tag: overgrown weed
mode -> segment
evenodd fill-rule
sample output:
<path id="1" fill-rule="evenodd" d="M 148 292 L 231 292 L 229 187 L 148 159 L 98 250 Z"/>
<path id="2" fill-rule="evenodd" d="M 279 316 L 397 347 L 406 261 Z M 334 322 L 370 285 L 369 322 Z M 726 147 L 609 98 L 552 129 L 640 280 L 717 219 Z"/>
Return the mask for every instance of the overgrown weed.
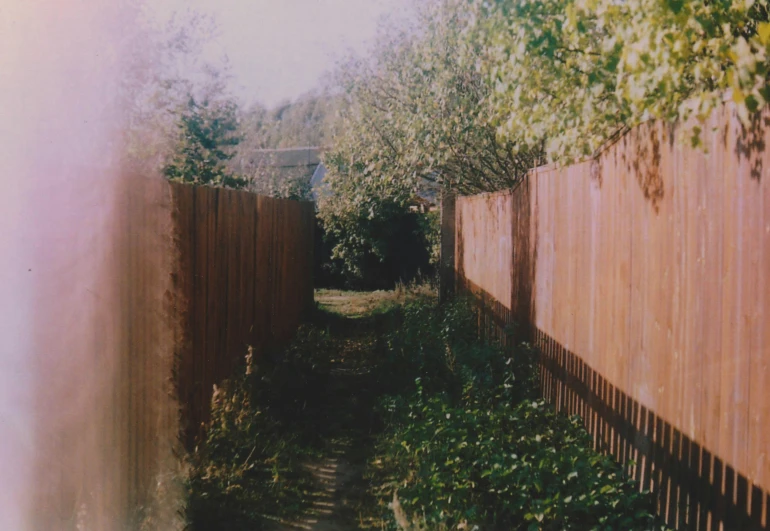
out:
<path id="1" fill-rule="evenodd" d="M 377 504 L 375 520 L 382 529 L 421 530 L 464 529 L 523 530 L 650 530 L 654 526 L 650 496 L 639 492 L 613 460 L 592 450 L 590 439 L 579 418 L 559 415 L 539 397 L 536 353 L 525 343 L 510 351 L 478 340 L 472 305 L 461 300 L 444 307 L 423 301 L 405 305 L 402 325 L 388 337 L 387 354 L 380 368 L 384 396 L 378 409 L 384 428 L 367 472 L 371 493 Z"/>
<path id="2" fill-rule="evenodd" d="M 198 444 L 190 459 L 191 463 L 188 486 L 187 522 L 191 531 L 248 530 L 261 530 L 267 518 L 285 518 L 299 514 L 308 505 L 307 493 L 314 488 L 314 479 L 305 465 L 308 459 L 319 457 L 322 442 L 317 432 L 309 426 L 315 414 L 313 407 L 328 375 L 322 366 L 329 361 L 331 345 L 327 333 L 314 327 L 303 327 L 289 347 L 268 355 L 261 355 L 258 363 L 251 348 L 234 376 L 214 391 L 211 407 L 211 419 L 206 429 L 205 438 Z"/>
<path id="3" fill-rule="evenodd" d="M 364 479 L 353 495 L 358 506 L 360 525 L 392 530 L 413 531 L 488 530 L 543 531 L 616 529 L 646 531 L 654 528 L 651 496 L 638 490 L 611 458 L 595 452 L 579 418 L 559 415 L 539 397 L 538 354 L 526 344 L 507 349 L 479 340 L 473 305 L 463 299 L 440 307 L 432 296 L 403 296 L 402 303 L 391 304 L 394 294 L 367 316 L 351 317 L 323 309 L 317 312 L 315 325 L 302 328 L 290 346 L 255 360 L 251 354 L 238 374 L 216 392 L 208 434 L 193 456 L 188 513 L 194 531 L 261 529 L 266 517 L 293 517 L 304 511 L 314 481 L 304 464 L 323 455 L 325 442 L 355 425 L 360 453 L 372 448 Z M 345 366 L 347 376 L 330 376 L 332 365 Z M 361 359 L 339 361 L 350 353 Z M 365 365 L 359 373 L 350 361 Z"/>

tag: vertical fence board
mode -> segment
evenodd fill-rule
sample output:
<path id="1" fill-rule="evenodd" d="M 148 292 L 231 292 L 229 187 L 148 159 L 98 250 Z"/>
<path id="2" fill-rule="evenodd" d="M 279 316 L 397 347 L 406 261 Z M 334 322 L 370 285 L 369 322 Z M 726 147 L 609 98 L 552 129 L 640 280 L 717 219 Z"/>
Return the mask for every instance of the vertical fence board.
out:
<path id="1" fill-rule="evenodd" d="M 766 485 L 770 484 L 770 450 L 768 442 L 770 435 L 770 402 L 767 398 L 767 390 L 770 386 L 770 312 L 770 280 L 765 272 L 770 271 L 770 178 L 761 174 L 761 167 L 770 170 L 770 153 L 764 152 L 755 154 L 758 160 L 754 165 L 759 175 L 754 178 L 758 181 L 762 201 L 761 210 L 762 214 L 759 240 L 757 244 L 761 246 L 762 252 L 759 264 L 759 282 L 756 288 L 760 297 L 757 313 L 757 329 L 760 334 L 753 348 L 752 373 L 756 379 L 752 382 L 750 402 L 752 409 L 752 429 L 750 454 L 753 458 L 750 466 L 755 470 L 761 484 Z M 766 517 L 770 522 L 770 513 Z M 762 133 L 754 133 L 757 137 Z"/>

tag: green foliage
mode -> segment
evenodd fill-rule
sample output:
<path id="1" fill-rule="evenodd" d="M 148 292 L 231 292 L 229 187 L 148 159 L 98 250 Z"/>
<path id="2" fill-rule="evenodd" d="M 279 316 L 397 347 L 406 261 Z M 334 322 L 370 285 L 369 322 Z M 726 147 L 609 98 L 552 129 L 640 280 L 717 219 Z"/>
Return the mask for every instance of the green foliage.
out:
<path id="1" fill-rule="evenodd" d="M 466 382 L 462 378 L 473 377 L 465 370 L 470 367 L 478 368 L 486 365 L 489 370 L 479 369 L 479 373 L 493 375 L 501 373 L 500 368 L 506 361 L 497 349 L 478 342 L 473 319 L 472 307 L 468 301 L 461 300 L 453 304 L 436 308 L 433 301 L 418 300 L 405 304 L 402 311 L 403 321 L 399 327 L 387 336 L 387 351 L 381 371 L 388 376 L 385 380 L 388 384 L 387 393 L 392 395 L 403 394 L 408 395 L 416 390 L 415 379 L 419 378 L 421 387 L 431 393 L 451 390 L 454 397 Z"/>
<path id="2" fill-rule="evenodd" d="M 381 484 L 383 500 L 390 500 L 395 493 L 402 509 L 411 521 L 422 519 L 431 526 L 444 525 L 451 529 L 463 524 L 504 529 L 570 529 L 581 530 L 600 529 L 649 530 L 653 524 L 649 497 L 639 493 L 612 459 L 590 450 L 590 439 L 579 418 L 569 419 L 557 414 L 541 400 L 520 402 L 514 405 L 504 399 L 490 403 L 471 396 L 461 405 L 454 407 L 442 396 L 428 397 L 420 391 L 406 406 L 406 419 L 381 446 L 375 472 Z"/>
<path id="3" fill-rule="evenodd" d="M 770 100 L 768 57 L 770 34 L 767 0 L 724 1 L 616 0 L 434 0 L 424 3 L 417 21 L 410 29 L 386 32 L 371 60 L 351 60 L 337 76 L 350 101 L 343 115 L 343 129 L 330 156 L 330 188 L 357 205 L 379 196 L 403 200 L 430 181 L 465 194 L 513 187 L 527 170 L 546 160 L 568 163 L 596 152 L 605 142 L 649 118 L 688 122 L 696 146 L 706 119 L 727 97 L 733 101 L 744 123 Z"/>
<path id="4" fill-rule="evenodd" d="M 392 235 L 414 197 L 450 188 L 465 194 L 514 187 L 527 171 L 542 159 L 540 148 L 521 150 L 514 142 L 502 141 L 497 136 L 497 126 L 485 102 L 491 97 L 491 88 L 475 65 L 462 61 L 461 54 L 474 16 L 465 5 L 431 1 L 420 9 L 418 20 L 408 29 L 390 29 L 383 34 L 371 60 L 350 59 L 337 73 L 336 80 L 346 97 L 333 147 L 325 155 L 327 193 L 319 202 L 319 215 L 335 243 L 333 258 L 341 260 L 348 274 L 361 277 L 364 266 L 373 256 L 381 261 L 387 258 Z M 435 264 L 435 243 L 426 241 Z M 426 239 L 433 238 L 433 232 L 424 232 Z M 420 222 L 425 230 L 430 225 Z"/>
<path id="5" fill-rule="evenodd" d="M 342 97 L 326 93 L 309 93 L 292 102 L 283 103 L 272 109 L 268 109 L 258 104 L 254 105 L 245 112 L 239 129 L 244 139 L 235 162 L 245 162 L 251 152 L 255 150 L 304 147 L 328 146 L 332 141 L 338 122 L 338 116 L 345 103 Z"/>
<path id="6" fill-rule="evenodd" d="M 526 0 L 517 2 L 497 1 L 488 9 L 477 2 L 479 16 L 472 31 L 486 52 L 480 61 L 466 54 L 466 59 L 478 65 L 496 89 L 488 104 L 499 125 L 499 138 L 526 146 L 539 145 L 546 140 L 549 158 L 565 162 L 590 154 L 615 133 L 651 118 L 704 121 L 729 92 L 742 118 L 747 122 L 750 113 L 765 105 L 770 95 L 766 83 L 768 72 L 767 53 L 770 42 L 767 2 L 760 0 L 717 2 L 698 0 L 683 2 L 667 0 Z M 693 125 L 693 139 L 697 144 L 699 128 Z"/>
<path id="7" fill-rule="evenodd" d="M 613 460 L 595 452 L 580 419 L 561 416 L 537 397 L 537 367 L 534 353 L 524 345 L 512 353 L 476 340 L 472 309 L 463 301 L 442 309 L 423 302 L 406 306 L 402 326 L 389 337 L 389 359 L 381 369 L 394 383 L 390 390 L 405 389 L 382 402 L 382 413 L 386 426 L 368 473 L 388 529 L 455 529 L 576 530 L 607 529 L 652 530 L 651 498 L 637 489 Z M 414 378 L 412 385 L 404 385 L 410 374 Z"/>
<path id="8" fill-rule="evenodd" d="M 436 209 L 418 217 L 420 231 L 424 236 L 430 256 L 429 262 L 434 268 L 438 268 L 440 260 L 441 242 L 441 223 L 440 210 Z"/>
<path id="9" fill-rule="evenodd" d="M 338 192 L 320 197 L 318 214 L 327 243 L 331 248 L 331 254 L 327 259 L 332 268 L 339 269 L 348 287 L 371 289 L 390 289 L 398 282 L 411 282 L 420 275 L 429 276 L 435 264 L 432 260 L 432 255 L 437 238 L 436 232 L 435 214 L 415 212 L 410 211 L 410 202 L 386 195 L 387 191 L 383 189 L 383 194 L 361 197 L 359 201 L 351 201 L 348 192 L 341 193 L 338 187 Z M 433 216 L 434 222 L 430 221 L 427 216 Z"/>
<path id="10" fill-rule="evenodd" d="M 196 448 L 192 456 L 188 484 L 187 520 L 192 531 L 261 530 L 267 518 L 294 516 L 307 506 L 306 493 L 314 487 L 313 478 L 304 465 L 305 459 L 317 456 L 317 434 L 311 430 L 313 413 L 308 407 L 317 397 L 322 388 L 322 367 L 331 357 L 331 348 L 326 334 L 314 328 L 303 328 L 289 347 L 276 353 L 274 357 L 264 356 L 258 365 L 250 348 L 244 365 L 231 379 L 216 390 L 212 399 L 212 412 L 205 438 Z"/>
<path id="11" fill-rule="evenodd" d="M 226 162 L 233 157 L 233 149 L 241 141 L 237 133 L 238 126 L 237 105 L 230 99 L 216 99 L 204 96 L 201 100 L 190 94 L 186 104 L 178 112 L 178 120 L 179 136 L 174 155 L 164 168 L 164 173 L 168 179 L 196 184 L 240 188 L 246 186 L 246 181 L 236 176 L 227 169 Z"/>
<path id="12" fill-rule="evenodd" d="M 253 192 L 271 197 L 279 197 L 282 199 L 292 199 L 296 201 L 313 201 L 313 191 L 310 185 L 310 177 L 303 167 L 301 170 L 290 174 L 284 171 L 278 172 L 265 171 L 255 174 L 255 178 L 249 183 L 249 189 Z"/>
<path id="13" fill-rule="evenodd" d="M 467 193 L 496 190 L 515 186 L 523 175 L 540 160 L 539 148 L 526 151 L 509 142 L 498 140 L 486 100 L 491 96 L 491 88 L 475 65 L 464 61 L 458 53 L 466 47 L 468 26 L 474 21 L 467 4 L 431 1 L 422 6 L 414 26 L 407 29 L 392 29 L 383 33 L 373 58 L 369 60 L 351 60 L 338 71 L 338 82 L 350 102 L 342 114 L 340 133 L 328 158 L 330 171 L 327 181 L 336 193 L 346 193 L 354 202 L 384 194 L 402 201 L 422 189 L 429 183 Z"/>
<path id="14" fill-rule="evenodd" d="M 150 175 L 158 174 L 173 155 L 178 139 L 178 110 L 182 108 L 191 95 L 211 87 L 212 78 L 225 76 L 229 66 L 224 62 L 204 60 L 204 49 L 217 32 L 216 24 L 212 18 L 189 9 L 174 13 L 167 20 L 158 20 L 143 13 L 142 0 L 127 0 L 120 3 L 127 12 L 123 17 L 126 27 L 136 27 L 126 37 L 120 72 L 120 84 L 117 96 L 123 113 L 121 126 L 123 149 L 121 164 L 139 174 Z"/>
<path id="15" fill-rule="evenodd" d="M 247 391 L 241 387 L 219 389 L 206 439 L 193 457 L 196 463 L 189 480 L 188 517 L 191 528 L 195 530 L 244 530 L 261 529 L 265 515 L 291 515 L 302 507 L 303 491 L 312 486 L 312 480 L 295 458 L 302 451 L 296 438 L 287 436 L 276 422 L 261 408 L 250 403 Z"/>

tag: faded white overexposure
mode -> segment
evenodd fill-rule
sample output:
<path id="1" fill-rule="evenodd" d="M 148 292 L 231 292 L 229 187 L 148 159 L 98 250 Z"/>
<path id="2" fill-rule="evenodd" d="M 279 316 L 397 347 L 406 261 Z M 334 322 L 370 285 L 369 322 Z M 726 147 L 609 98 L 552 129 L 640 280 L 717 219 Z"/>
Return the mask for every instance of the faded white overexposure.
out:
<path id="1" fill-rule="evenodd" d="M 134 529 L 150 508 L 153 512 L 150 528 L 175 530 L 181 497 L 173 487 L 164 488 L 163 508 L 152 488 L 176 469 L 172 450 L 176 440 L 173 401 L 163 382 L 171 372 L 171 327 L 164 325 L 161 300 L 169 280 L 161 193 L 146 190 L 149 181 L 162 191 L 160 179 L 137 179 L 120 166 L 126 101 L 119 99 L 138 19 L 134 3 L 109 0 L 4 0 L 0 6 L 0 298 L 0 530 L 116 530 Z M 140 331 L 134 310 L 142 300 L 148 301 L 143 311 L 151 325 Z M 140 195 L 140 201 L 128 202 L 127 197 Z M 148 373 L 158 376 L 146 386 Z M 148 406 L 140 411 L 137 396 Z"/>
<path id="2" fill-rule="evenodd" d="M 292 99 L 318 86 L 325 73 L 333 70 L 336 62 L 351 53 L 364 54 L 373 43 L 381 20 L 390 18 L 397 20 L 411 16 L 415 0 L 158 0 L 152 5 L 156 16 L 166 18 L 173 12 L 189 8 L 212 15 L 217 21 L 220 32 L 215 45 L 207 52 L 212 55 L 226 55 L 232 68 L 234 93 L 245 103 L 258 102 L 269 105 Z"/>

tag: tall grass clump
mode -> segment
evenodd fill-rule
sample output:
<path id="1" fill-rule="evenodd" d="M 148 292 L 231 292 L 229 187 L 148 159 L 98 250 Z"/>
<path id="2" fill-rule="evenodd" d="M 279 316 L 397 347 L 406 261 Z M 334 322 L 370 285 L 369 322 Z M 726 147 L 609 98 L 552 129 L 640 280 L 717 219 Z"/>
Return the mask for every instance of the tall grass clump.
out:
<path id="1" fill-rule="evenodd" d="M 384 428 L 367 472 L 371 492 L 377 500 L 379 523 L 384 529 L 399 530 L 435 529 L 554 530 L 651 530 L 654 525 L 649 494 L 639 492 L 615 461 L 591 449 L 591 440 L 578 417 L 569 418 L 557 413 L 539 397 L 536 355 L 526 344 L 509 350 L 478 340 L 472 306 L 465 300 L 442 307 L 423 301 L 406 305 L 402 325 L 389 336 L 386 356 L 380 368 L 385 393 L 379 410 Z"/>

